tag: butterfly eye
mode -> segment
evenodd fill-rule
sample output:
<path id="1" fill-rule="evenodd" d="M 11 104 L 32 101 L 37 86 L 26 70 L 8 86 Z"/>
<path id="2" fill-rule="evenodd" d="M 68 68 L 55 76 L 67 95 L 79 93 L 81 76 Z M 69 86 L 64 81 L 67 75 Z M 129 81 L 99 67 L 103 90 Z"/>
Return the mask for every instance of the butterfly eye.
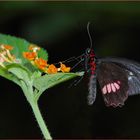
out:
<path id="1" fill-rule="evenodd" d="M 89 48 L 86 49 L 86 54 L 90 54 L 91 49 Z"/>

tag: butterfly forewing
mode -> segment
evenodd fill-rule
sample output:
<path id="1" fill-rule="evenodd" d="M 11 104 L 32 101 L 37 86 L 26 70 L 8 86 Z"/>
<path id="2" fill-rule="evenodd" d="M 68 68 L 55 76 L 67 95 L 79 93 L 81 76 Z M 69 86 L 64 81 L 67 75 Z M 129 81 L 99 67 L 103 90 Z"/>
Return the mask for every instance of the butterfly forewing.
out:
<path id="1" fill-rule="evenodd" d="M 109 106 L 113 106 L 115 107 L 124 105 L 124 103 L 128 96 L 128 72 L 127 72 L 122 68 L 113 63 L 105 62 L 101 62 L 98 67 L 97 74 L 97 78 L 102 91 L 102 94 L 106 105 Z"/>

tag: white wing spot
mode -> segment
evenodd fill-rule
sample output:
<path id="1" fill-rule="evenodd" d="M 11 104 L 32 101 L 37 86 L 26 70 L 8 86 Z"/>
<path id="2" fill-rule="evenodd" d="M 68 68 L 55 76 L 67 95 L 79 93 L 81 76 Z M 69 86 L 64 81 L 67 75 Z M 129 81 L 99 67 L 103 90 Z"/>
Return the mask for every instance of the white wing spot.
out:
<path id="1" fill-rule="evenodd" d="M 133 73 L 131 72 L 128 73 L 131 75 L 133 75 Z"/>
<path id="2" fill-rule="evenodd" d="M 128 80 L 131 80 L 133 78 L 130 76 L 129 75 Z"/>

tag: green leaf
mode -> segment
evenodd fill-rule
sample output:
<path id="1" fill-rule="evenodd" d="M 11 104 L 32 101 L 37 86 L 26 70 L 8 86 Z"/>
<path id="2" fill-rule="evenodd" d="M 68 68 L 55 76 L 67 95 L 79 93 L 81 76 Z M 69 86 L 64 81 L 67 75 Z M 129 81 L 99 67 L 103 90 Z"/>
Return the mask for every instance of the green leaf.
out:
<path id="1" fill-rule="evenodd" d="M 40 47 L 41 48 L 39 52 L 38 50 L 38 56 L 46 60 L 48 60 L 48 54 L 47 54 L 45 49 Z"/>
<path id="2" fill-rule="evenodd" d="M 60 83 L 68 80 L 78 76 L 82 76 L 84 73 L 82 72 L 78 72 L 80 73 L 64 73 L 50 74 L 49 75 L 47 74 L 38 78 L 35 79 L 33 84 L 35 88 L 42 92 L 49 88 L 50 88 Z"/>
<path id="3" fill-rule="evenodd" d="M 30 82 L 31 80 L 31 72 L 25 67 L 19 64 L 11 64 L 6 67 L 9 73 L 10 72 L 11 73 L 20 80 L 22 80 L 26 83 Z"/>
<path id="4" fill-rule="evenodd" d="M 21 59 L 24 65 L 24 63 L 27 63 L 27 60 L 23 58 L 23 52 L 29 51 L 28 48 L 30 44 L 33 44 L 29 42 L 24 39 L 19 38 L 12 36 L 8 35 L 0 34 L 0 44 L 4 44 L 13 46 L 14 48 L 12 51 L 12 55 L 13 53 L 16 57 L 17 58 Z M 48 56 L 47 51 L 45 51 L 42 47 L 39 52 L 39 56 L 45 59 L 46 60 L 48 60 Z"/>
<path id="5" fill-rule="evenodd" d="M 20 80 L 15 76 L 7 71 L 6 69 L 0 68 L 0 76 L 1 76 L 7 79 L 12 81 L 18 85 L 20 86 Z"/>
<path id="6" fill-rule="evenodd" d="M 41 72 L 40 71 L 36 71 L 32 74 L 31 78 L 34 79 L 41 77 Z"/>
<path id="7" fill-rule="evenodd" d="M 33 72 L 32 73 L 36 71 L 40 71 L 37 67 L 28 62 L 24 64 L 25 67 L 29 70 L 31 71 L 29 72 Z"/>

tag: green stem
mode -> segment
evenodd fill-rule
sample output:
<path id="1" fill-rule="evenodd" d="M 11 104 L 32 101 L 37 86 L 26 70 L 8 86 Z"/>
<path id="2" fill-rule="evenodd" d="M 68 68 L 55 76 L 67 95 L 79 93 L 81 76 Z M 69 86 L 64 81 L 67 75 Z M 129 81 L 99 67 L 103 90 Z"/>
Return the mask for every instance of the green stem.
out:
<path id="1" fill-rule="evenodd" d="M 38 106 L 38 99 L 40 98 L 37 98 L 37 100 L 35 95 L 37 94 L 33 94 L 37 92 L 36 89 L 34 92 L 33 89 L 32 82 L 29 82 L 28 80 L 28 84 L 21 80 L 20 83 L 21 81 L 21 87 L 24 93 L 24 94 L 26 97 L 28 101 L 31 106 L 36 119 L 41 130 L 43 135 L 46 140 L 52 140 L 52 138 L 47 127 L 45 123 L 45 121 L 44 121 Z"/>
<path id="2" fill-rule="evenodd" d="M 31 104 L 31 106 L 33 110 L 33 112 L 37 121 L 42 132 L 46 140 L 52 140 L 52 138 L 47 127 L 48 126 L 46 126 L 40 111 L 37 102 L 36 104 L 35 102 Z"/>
<path id="3" fill-rule="evenodd" d="M 25 96 L 26 96 L 27 99 L 32 108 L 34 114 L 40 128 L 45 139 L 48 140 L 52 140 L 52 138 L 46 125 L 44 120 L 43 119 L 43 118 L 39 109 L 37 101 L 39 100 L 36 100 L 33 92 L 32 84 L 29 84 L 28 86 L 24 83 L 26 82 L 21 81 L 21 86 Z"/>

